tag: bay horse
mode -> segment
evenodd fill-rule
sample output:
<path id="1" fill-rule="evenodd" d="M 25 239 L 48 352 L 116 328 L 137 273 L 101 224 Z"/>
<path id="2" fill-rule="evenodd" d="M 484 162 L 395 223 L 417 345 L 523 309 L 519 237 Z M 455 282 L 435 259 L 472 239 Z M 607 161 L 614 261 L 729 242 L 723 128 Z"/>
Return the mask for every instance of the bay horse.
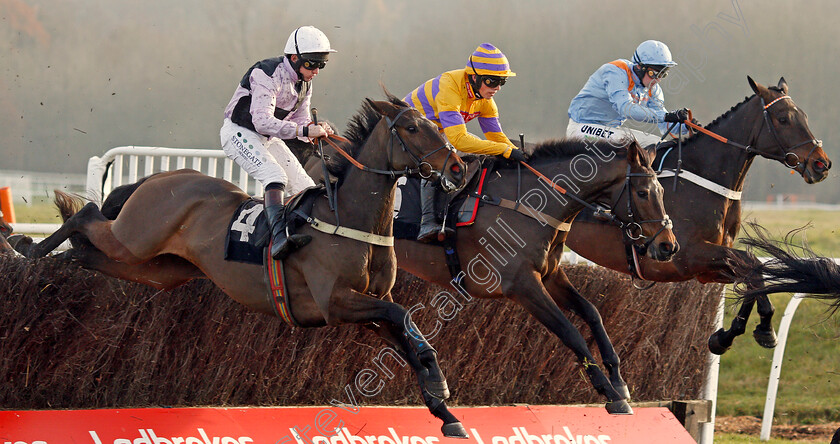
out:
<path id="1" fill-rule="evenodd" d="M 229 296 L 254 311 L 276 317 L 277 312 L 262 266 L 224 260 L 226 232 L 236 209 L 250 197 L 232 183 L 187 169 L 151 175 L 134 184 L 116 189 L 103 204 L 102 211 L 92 202 L 75 212 L 82 202 L 56 190 L 56 202 L 65 221 L 60 229 L 40 243 L 29 246 L 23 253 L 29 257 L 42 257 L 70 237 L 73 248 L 58 256 L 121 279 L 144 283 L 160 289 L 174 288 L 193 278 L 209 278 Z M 392 301 L 390 293 L 396 279 L 396 260 L 393 248 L 385 241 L 377 245 L 322 232 L 307 224 L 298 230 L 312 236 L 311 244 L 284 260 L 284 275 L 288 285 L 288 307 L 295 325 L 307 327 L 356 323 L 371 329 L 396 348 L 416 373 L 424 402 L 432 414 L 443 421 L 443 436 L 467 438 L 466 429 L 448 410 L 444 401 L 450 394 L 435 351 L 409 318 L 406 309 Z M 405 173 L 440 180 L 446 190 L 463 186 L 465 166 L 431 121 L 400 101 L 373 101 L 368 99 L 349 123 L 345 148 L 351 153 L 353 165 L 347 160 L 335 161 L 331 168 L 339 179 L 336 193 L 338 205 L 333 213 L 324 197 L 317 197 L 310 216 L 343 228 L 368 233 L 370 238 L 392 240 L 394 194 L 397 178 Z"/>
<path id="2" fill-rule="evenodd" d="M 667 260 L 679 249 L 662 201 L 663 190 L 655 176 L 648 153 L 633 141 L 622 147 L 614 147 L 606 143 L 594 144 L 570 140 L 544 142 L 536 146 L 526 163 L 544 176 L 540 177 L 526 170 L 518 171 L 514 162 L 494 158 L 496 169 L 484 183 L 480 193 L 484 202 L 507 200 L 515 205 L 484 205 L 478 212 L 472 225 L 458 228 L 455 237 L 456 246 L 466 270 L 453 280 L 442 247 L 399 238 L 394 244 L 399 268 L 425 280 L 446 287 L 452 284 L 458 291 L 457 302 L 448 301 L 456 307 L 477 298 L 486 299 L 506 298 L 519 304 L 553 333 L 574 352 L 595 390 L 607 399 L 606 410 L 614 414 L 630 414 L 629 391 L 619 371 L 619 359 L 606 332 L 597 308 L 577 291 L 559 265 L 568 228 L 564 228 L 585 207 L 597 203 L 613 205 L 612 215 L 629 235 L 628 242 L 644 245 L 648 256 L 655 260 Z M 572 311 L 588 323 L 610 377 L 604 376 L 581 334 L 561 311 L 561 307 Z M 565 194 L 548 184 L 546 178 L 556 185 L 562 182 Z M 432 305 L 441 306 L 444 302 L 435 300 Z"/>
<path id="3" fill-rule="evenodd" d="M 665 188 L 665 205 L 671 216 L 681 249 L 670 262 L 657 262 L 638 257 L 638 266 L 629 267 L 633 262 L 624 252 L 621 231 L 593 218 L 579 217 L 569 232 L 567 245 L 580 255 L 602 266 L 653 282 L 676 282 L 696 279 L 701 282 L 733 283 L 734 272 L 728 258 L 734 255 L 755 266 L 761 264 L 755 256 L 745 251 L 732 248 L 741 224 L 741 195 L 747 174 L 756 156 L 776 160 L 799 173 L 808 184 L 820 182 L 828 176 L 831 162 L 808 127 L 807 114 L 788 96 L 788 84 L 781 78 L 777 86 L 765 87 L 748 77 L 749 84 L 755 94 L 736 105 L 705 127 L 725 140 L 699 133 L 685 140 L 680 154 L 674 148 L 666 156 L 661 150 L 655 166 L 671 177 L 679 169 L 677 184 L 659 174 Z M 732 344 L 735 337 L 744 333 L 747 321 L 756 302 L 760 321 L 753 334 L 756 341 L 765 348 L 775 347 L 777 340 L 771 321 L 775 310 L 768 298 L 757 293 L 756 298 L 745 298 L 728 331 L 721 329 L 711 335 L 708 346 L 712 353 L 723 354 Z M 760 280 L 750 285 L 761 286 Z"/>

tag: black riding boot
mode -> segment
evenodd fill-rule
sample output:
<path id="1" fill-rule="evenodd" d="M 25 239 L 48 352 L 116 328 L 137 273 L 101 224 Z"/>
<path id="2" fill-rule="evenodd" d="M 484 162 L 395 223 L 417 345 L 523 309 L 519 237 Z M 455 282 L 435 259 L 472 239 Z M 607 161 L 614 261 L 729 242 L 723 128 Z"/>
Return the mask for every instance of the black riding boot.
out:
<path id="1" fill-rule="evenodd" d="M 441 231 L 441 224 L 437 219 L 435 212 L 435 206 L 436 188 L 432 182 L 430 182 L 422 179 L 420 189 L 420 196 L 422 212 L 420 229 L 417 238 L 418 241 L 426 243 L 436 240 L 443 241 L 440 237 Z M 443 233 L 444 238 L 452 234 L 452 229 L 446 229 Z"/>
<path id="2" fill-rule="evenodd" d="M 264 204 L 266 213 L 272 236 L 271 255 L 274 260 L 283 260 L 293 252 L 309 243 L 312 236 L 300 234 L 288 234 L 288 227 L 286 227 L 284 204 L 284 193 L 282 189 L 265 189 Z"/>

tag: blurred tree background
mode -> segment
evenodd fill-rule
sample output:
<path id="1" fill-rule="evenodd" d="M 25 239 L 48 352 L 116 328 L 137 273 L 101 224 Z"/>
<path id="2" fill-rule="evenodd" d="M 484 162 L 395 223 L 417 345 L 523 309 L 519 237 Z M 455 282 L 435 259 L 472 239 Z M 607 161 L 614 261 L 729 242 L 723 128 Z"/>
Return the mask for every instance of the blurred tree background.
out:
<path id="1" fill-rule="evenodd" d="M 89 158 L 117 145 L 140 145 L 218 149 L 222 112 L 242 75 L 254 61 L 280 54 L 290 32 L 299 25 L 312 24 L 324 30 L 337 50 L 314 84 L 313 106 L 342 129 L 365 97 L 383 98 L 380 84 L 399 97 L 442 71 L 463 67 L 468 56 L 480 42 L 492 42 L 507 55 L 518 75 L 496 96 L 504 129 L 514 140 L 523 132 L 529 142 L 558 137 L 566 130 L 568 104 L 597 66 L 617 58 L 630 58 L 636 46 L 646 38 L 667 42 L 679 66 L 663 85 L 668 109 L 690 107 L 699 121 L 706 124 L 752 93 L 745 76 L 772 86 L 784 75 L 796 104 L 809 114 L 811 129 L 834 160 L 839 156 L 834 144 L 840 130 L 832 124 L 839 92 L 828 82 L 840 48 L 835 24 L 840 14 L 831 0 L 806 2 L 721 0 L 701 2 L 661 2 L 525 0 L 445 1 L 326 0 L 318 2 L 202 0 L 0 0 L 0 169 L 83 173 Z M 791 193 L 812 196 L 819 202 L 840 203 L 840 189 L 830 183 L 811 186 L 776 162 L 757 159 L 748 178 L 745 199 L 764 201 L 768 194 Z"/>

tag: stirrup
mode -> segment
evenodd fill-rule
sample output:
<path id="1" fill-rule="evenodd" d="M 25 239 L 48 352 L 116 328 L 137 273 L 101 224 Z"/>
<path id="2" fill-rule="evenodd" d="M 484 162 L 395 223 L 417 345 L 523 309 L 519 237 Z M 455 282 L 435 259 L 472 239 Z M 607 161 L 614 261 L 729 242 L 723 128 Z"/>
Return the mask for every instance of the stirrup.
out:
<path id="1" fill-rule="evenodd" d="M 273 243 L 270 251 L 271 255 L 274 260 L 284 260 L 291 254 L 309 243 L 312 239 L 311 235 L 297 234 L 293 234 L 283 238 L 279 243 Z"/>

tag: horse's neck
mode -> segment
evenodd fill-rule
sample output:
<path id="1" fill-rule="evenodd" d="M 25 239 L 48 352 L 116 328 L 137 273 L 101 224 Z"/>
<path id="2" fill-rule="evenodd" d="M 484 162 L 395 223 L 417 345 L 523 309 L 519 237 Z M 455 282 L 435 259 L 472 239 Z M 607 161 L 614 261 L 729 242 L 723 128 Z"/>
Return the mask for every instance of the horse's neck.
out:
<path id="1" fill-rule="evenodd" d="M 750 154 L 738 147 L 720 142 L 708 136 L 704 135 L 682 146 L 683 168 L 732 190 L 741 191 L 747 174 L 755 155 Z M 754 144 L 757 136 L 757 126 L 763 114 L 755 109 L 758 105 L 754 98 L 740 106 L 728 116 L 713 126 L 709 130 L 731 141 L 747 146 Z M 672 151 L 672 157 L 676 154 Z"/>
<path id="2" fill-rule="evenodd" d="M 336 197 L 341 225 L 360 230 L 383 235 L 391 235 L 393 222 L 393 211 L 396 179 L 390 176 L 365 172 L 351 166 L 336 193 Z M 370 168 L 387 169 L 384 165 L 379 165 L 360 156 L 359 161 Z"/>

